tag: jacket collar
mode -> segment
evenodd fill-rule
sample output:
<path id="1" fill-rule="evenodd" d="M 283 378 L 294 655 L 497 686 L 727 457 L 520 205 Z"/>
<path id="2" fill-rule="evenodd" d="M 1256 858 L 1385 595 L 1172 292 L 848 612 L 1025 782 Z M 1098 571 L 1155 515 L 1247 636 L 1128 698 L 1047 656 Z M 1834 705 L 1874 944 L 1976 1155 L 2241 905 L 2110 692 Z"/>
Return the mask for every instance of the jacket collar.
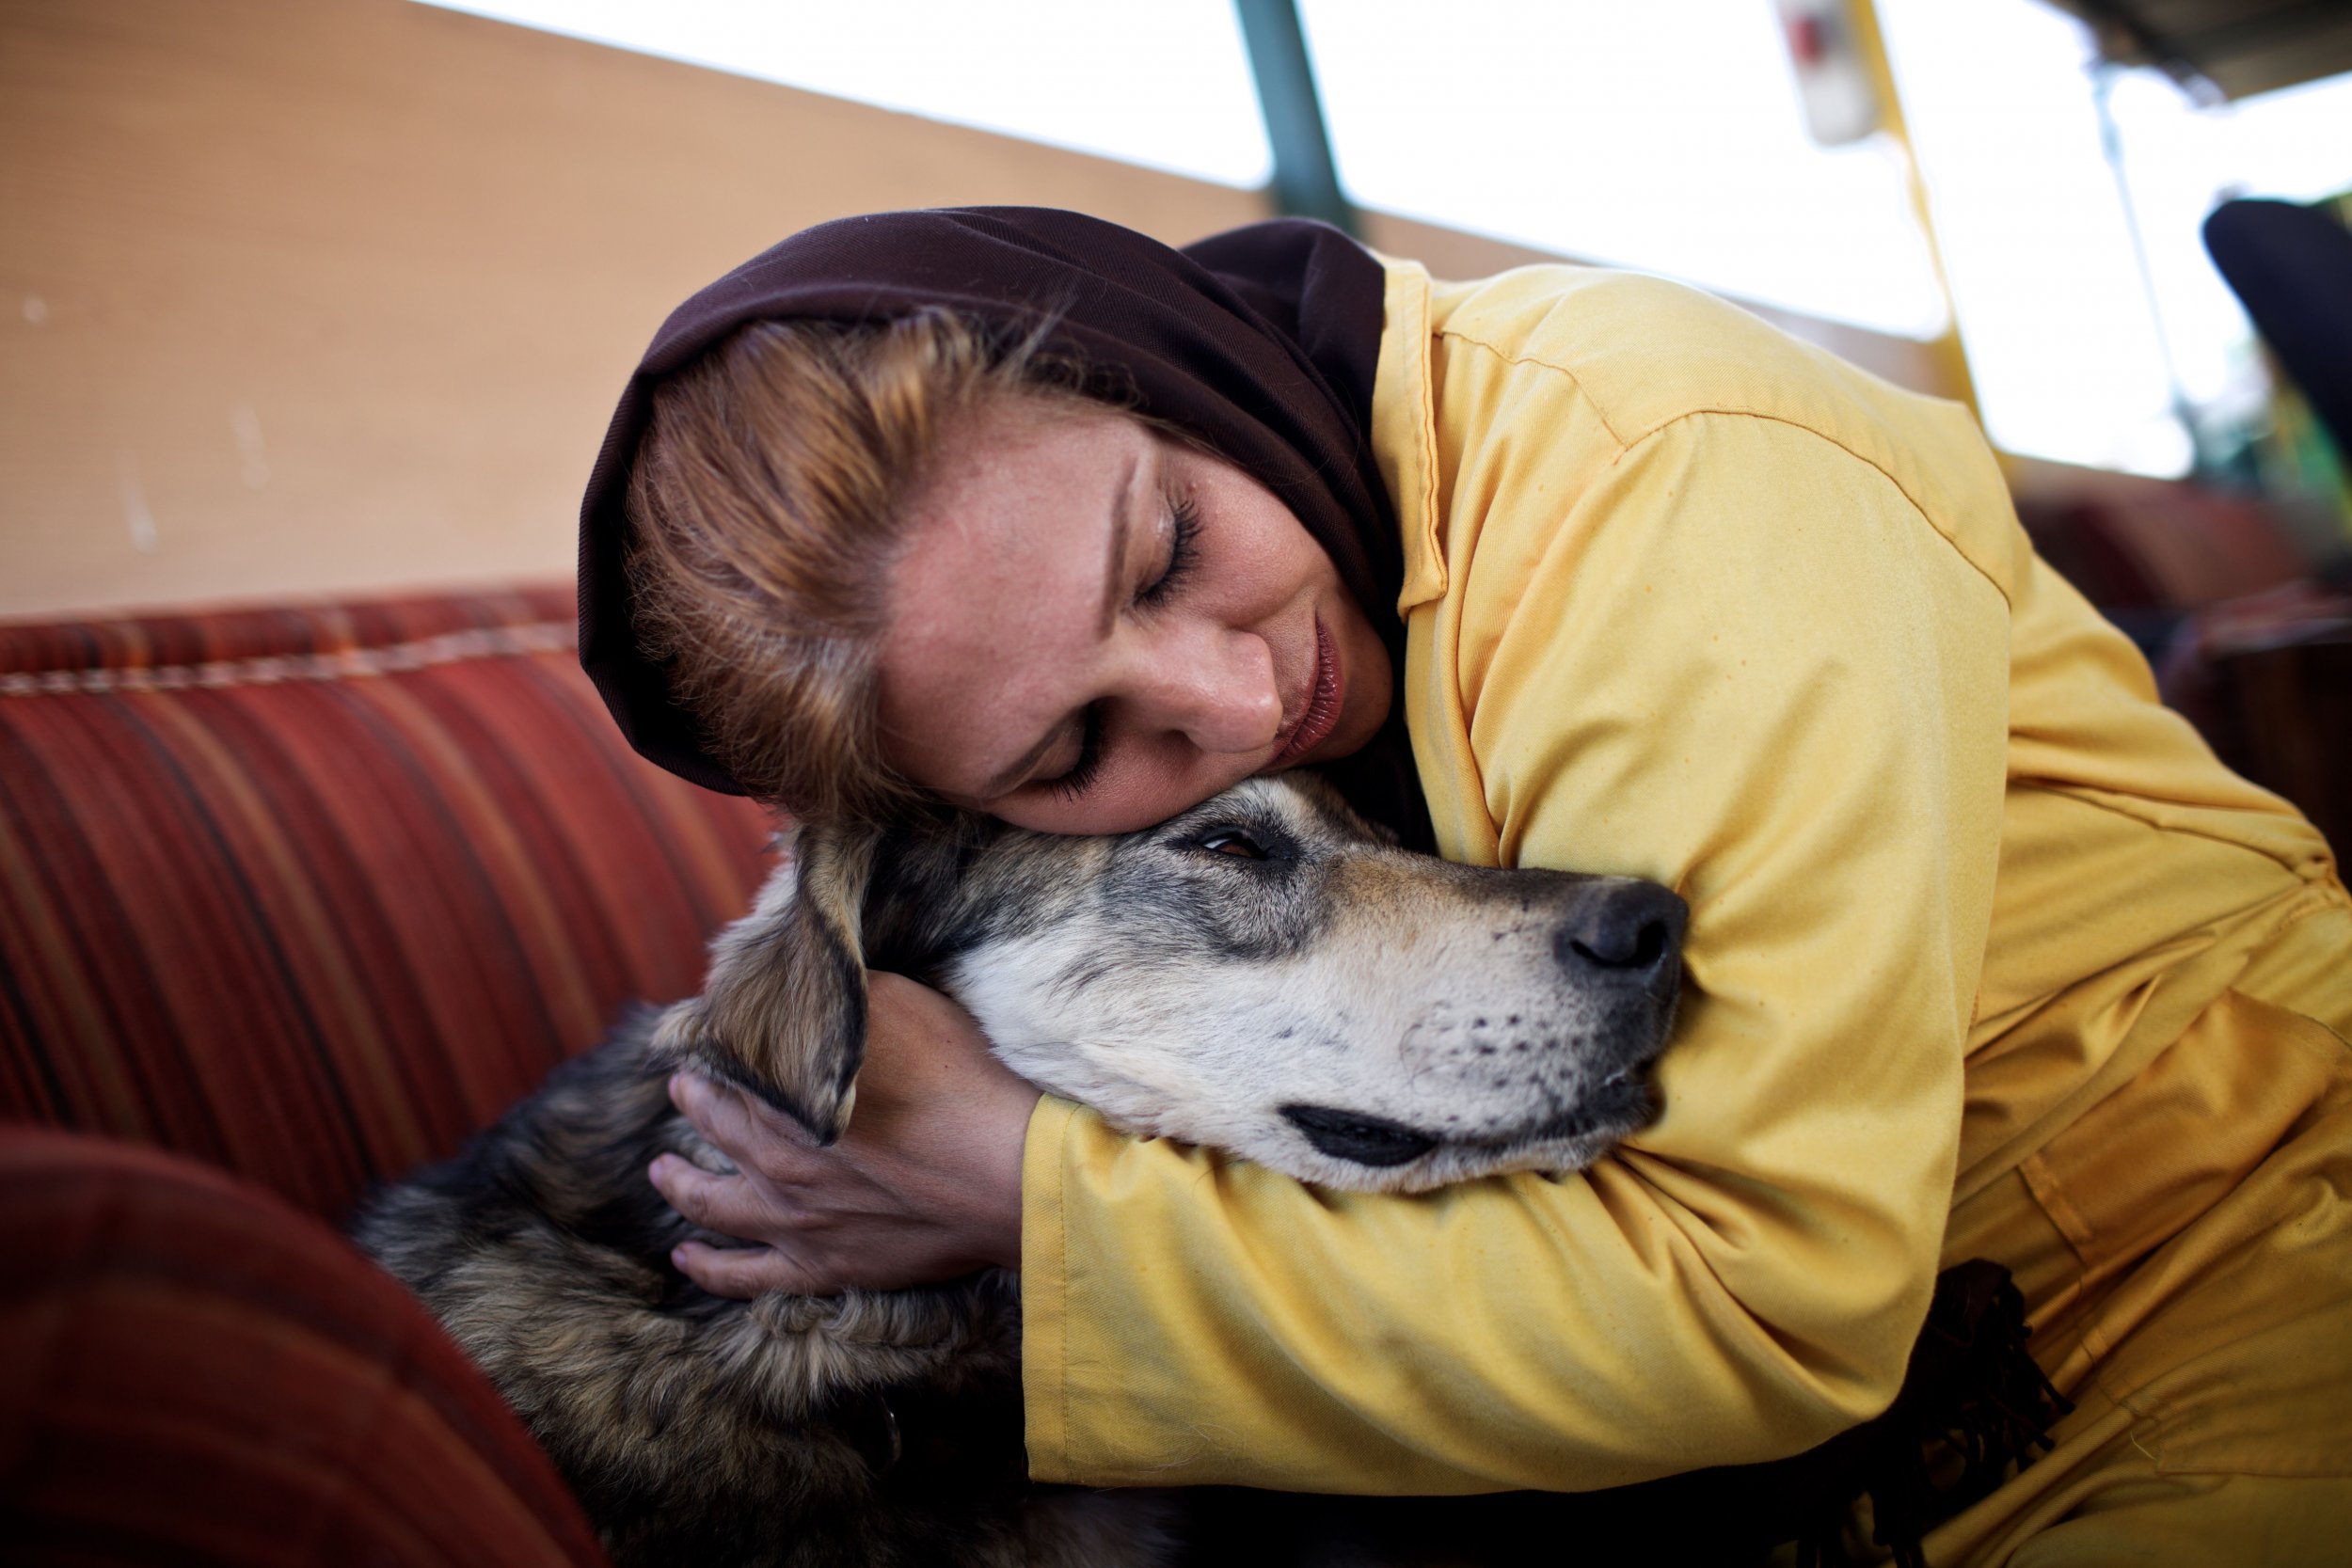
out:
<path id="1" fill-rule="evenodd" d="M 1421 264 L 1382 257 L 1386 277 L 1383 326 L 1374 391 L 1371 428 L 1376 466 L 1396 510 L 1402 537 L 1405 573 L 1396 609 L 1401 617 L 1445 594 L 1448 578 L 1438 529 L 1434 395 L 1430 369 L 1430 277 Z"/>

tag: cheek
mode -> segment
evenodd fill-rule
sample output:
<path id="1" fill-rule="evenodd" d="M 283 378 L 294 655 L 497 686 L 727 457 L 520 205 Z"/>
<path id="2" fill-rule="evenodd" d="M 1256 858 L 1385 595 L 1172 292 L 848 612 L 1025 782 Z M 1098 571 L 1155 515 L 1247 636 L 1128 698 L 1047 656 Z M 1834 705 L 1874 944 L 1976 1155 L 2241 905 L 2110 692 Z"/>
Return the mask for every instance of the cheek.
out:
<path id="1" fill-rule="evenodd" d="M 1336 579 L 1327 557 L 1302 523 L 1277 498 L 1235 471 L 1219 473 L 1200 486 L 1200 501 L 1209 524 L 1203 534 L 1212 554 L 1208 562 L 1224 591 L 1221 596 L 1236 603 L 1245 598 L 1260 610 L 1285 603 L 1326 579 Z"/>
<path id="2" fill-rule="evenodd" d="M 1271 520 L 1257 543 L 1258 547 L 1244 568 L 1246 578 L 1259 597 L 1263 609 L 1270 610 L 1289 604 L 1304 595 L 1323 596 L 1338 588 L 1335 568 L 1311 535 L 1285 512 L 1277 522 Z"/>

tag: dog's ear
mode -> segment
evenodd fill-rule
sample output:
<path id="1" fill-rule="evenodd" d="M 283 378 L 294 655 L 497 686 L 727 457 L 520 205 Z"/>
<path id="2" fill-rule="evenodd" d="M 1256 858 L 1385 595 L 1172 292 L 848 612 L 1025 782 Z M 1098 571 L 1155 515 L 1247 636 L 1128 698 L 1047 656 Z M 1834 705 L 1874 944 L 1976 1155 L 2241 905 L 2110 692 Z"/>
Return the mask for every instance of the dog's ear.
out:
<path id="1" fill-rule="evenodd" d="M 653 1038 L 656 1051 L 750 1091 L 800 1122 L 820 1144 L 832 1144 L 847 1126 L 866 1037 L 866 980 L 860 935 L 863 905 L 881 834 L 874 830 L 802 830 L 783 835 L 789 860 L 771 875 L 753 911 L 716 936 L 702 993 L 666 1010 Z"/>

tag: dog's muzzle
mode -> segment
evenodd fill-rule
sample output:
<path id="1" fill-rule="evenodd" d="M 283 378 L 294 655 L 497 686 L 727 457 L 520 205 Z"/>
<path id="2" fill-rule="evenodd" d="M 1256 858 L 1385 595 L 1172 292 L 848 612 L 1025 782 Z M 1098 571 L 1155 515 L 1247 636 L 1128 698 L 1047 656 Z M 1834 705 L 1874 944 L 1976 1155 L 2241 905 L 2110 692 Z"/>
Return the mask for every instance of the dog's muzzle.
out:
<path id="1" fill-rule="evenodd" d="M 1640 1125 L 1656 1113 L 1643 1072 L 1661 1053 L 1678 990 L 1689 907 L 1680 896 L 1653 883 L 1629 879 L 1581 879 L 1551 939 L 1551 956 L 1567 982 L 1590 996 L 1622 998 L 1629 1023 L 1605 1035 L 1599 1084 L 1579 1103 L 1502 1138 L 1472 1141 L 1497 1144 L 1567 1140 L 1613 1128 L 1619 1132 Z M 1384 1169 L 1406 1164 L 1439 1147 L 1447 1138 L 1389 1117 L 1326 1105 L 1293 1103 L 1279 1107 L 1279 1114 L 1322 1155 L 1359 1165 Z"/>

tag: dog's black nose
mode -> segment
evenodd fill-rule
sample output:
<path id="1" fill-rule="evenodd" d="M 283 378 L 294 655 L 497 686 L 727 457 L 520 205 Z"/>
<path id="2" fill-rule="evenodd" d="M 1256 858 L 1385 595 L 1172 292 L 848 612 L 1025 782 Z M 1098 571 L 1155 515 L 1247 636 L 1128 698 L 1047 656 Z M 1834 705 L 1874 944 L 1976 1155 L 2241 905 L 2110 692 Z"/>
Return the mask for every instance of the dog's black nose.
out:
<path id="1" fill-rule="evenodd" d="M 1689 913 L 1683 898 L 1648 881 L 1625 880 L 1584 885 L 1552 943 L 1556 959 L 1570 974 L 1581 979 L 1645 984 L 1679 972 L 1681 942 Z"/>

